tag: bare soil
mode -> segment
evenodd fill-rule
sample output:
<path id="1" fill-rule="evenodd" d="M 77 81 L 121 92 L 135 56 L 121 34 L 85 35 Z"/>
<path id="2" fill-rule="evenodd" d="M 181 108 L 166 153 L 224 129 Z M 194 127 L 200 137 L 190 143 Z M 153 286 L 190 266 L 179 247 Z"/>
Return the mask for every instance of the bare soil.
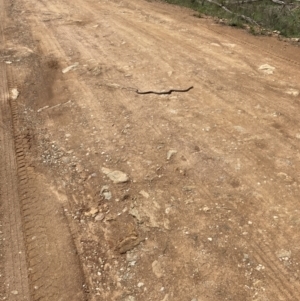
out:
<path id="1" fill-rule="evenodd" d="M 0 0 L 1 25 L 0 66 L 0 140 L 1 144 L 0 181 L 1 210 L 0 215 L 0 296 L 4 300 L 50 300 L 183 301 L 236 301 L 299 300 L 300 224 L 299 200 L 300 136 L 299 110 L 300 106 L 300 48 L 272 37 L 255 37 L 242 30 L 222 26 L 210 18 L 196 18 L 190 10 L 155 1 L 34 0 Z M 165 95 L 150 94 L 140 95 L 136 91 L 153 91 L 184 90 L 191 86 L 195 87 L 187 92 L 175 92 Z M 124 178 L 118 182 L 120 173 Z"/>

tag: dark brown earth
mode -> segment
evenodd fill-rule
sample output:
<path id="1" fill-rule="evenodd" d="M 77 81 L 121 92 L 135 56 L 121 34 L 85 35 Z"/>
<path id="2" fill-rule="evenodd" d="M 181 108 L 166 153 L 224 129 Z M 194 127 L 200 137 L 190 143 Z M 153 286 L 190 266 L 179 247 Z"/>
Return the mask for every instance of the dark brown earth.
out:
<path id="1" fill-rule="evenodd" d="M 0 197 L 0 300 L 51 300 L 182 301 L 253 301 L 296 301 L 300 299 L 299 267 L 300 257 L 299 173 L 300 163 L 300 95 L 300 50 L 298 46 L 269 37 L 253 37 L 245 31 L 222 26 L 209 18 L 195 18 L 192 11 L 154 1 L 32 0 L 0 0 L 1 43 L 0 48 Z M 163 91 L 186 89 L 191 86 L 195 87 L 184 93 L 138 95 L 136 91 Z"/>

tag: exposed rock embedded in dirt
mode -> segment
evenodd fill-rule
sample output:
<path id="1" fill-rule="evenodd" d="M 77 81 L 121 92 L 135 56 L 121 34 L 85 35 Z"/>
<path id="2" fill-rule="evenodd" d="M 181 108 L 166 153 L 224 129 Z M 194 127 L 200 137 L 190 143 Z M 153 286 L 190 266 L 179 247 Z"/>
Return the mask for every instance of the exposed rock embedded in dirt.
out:
<path id="1" fill-rule="evenodd" d="M 168 151 L 167 154 L 167 160 L 170 160 L 172 157 L 173 156 L 177 153 L 177 150 L 172 149 Z"/>
<path id="2" fill-rule="evenodd" d="M 274 73 L 275 67 L 271 66 L 268 64 L 263 64 L 265 65 L 261 65 L 259 68 L 259 70 L 263 71 L 264 73 L 269 75 Z"/>
<path id="3" fill-rule="evenodd" d="M 67 67 L 62 70 L 63 75 L 64 74 L 67 73 L 76 68 L 79 64 L 77 61 L 76 63 Z"/>
<path id="4" fill-rule="evenodd" d="M 152 262 L 152 270 L 154 274 L 155 274 L 157 278 L 161 278 L 163 275 L 163 270 L 160 263 L 156 260 Z"/>
<path id="5" fill-rule="evenodd" d="M 101 169 L 103 173 L 107 175 L 109 179 L 113 181 L 113 182 L 117 184 L 120 183 L 124 183 L 129 181 L 129 177 L 123 172 L 116 170 L 112 170 L 104 167 Z"/>
<path id="6" fill-rule="evenodd" d="M 14 100 L 16 100 L 18 97 L 20 93 L 19 92 L 17 88 L 13 88 L 11 91 L 11 98 Z"/>

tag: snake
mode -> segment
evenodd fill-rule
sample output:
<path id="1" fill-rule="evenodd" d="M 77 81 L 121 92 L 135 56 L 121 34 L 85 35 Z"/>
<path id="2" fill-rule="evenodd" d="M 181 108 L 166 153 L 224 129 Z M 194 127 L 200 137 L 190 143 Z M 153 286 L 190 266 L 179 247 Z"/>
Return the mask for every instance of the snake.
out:
<path id="1" fill-rule="evenodd" d="M 158 92 L 154 91 L 144 91 L 144 92 L 137 90 L 136 91 L 137 94 L 158 94 L 156 95 L 171 94 L 173 92 L 187 92 L 191 90 L 192 88 L 193 90 L 193 86 L 188 87 L 190 88 L 184 89 L 171 89 L 167 91 Z"/>

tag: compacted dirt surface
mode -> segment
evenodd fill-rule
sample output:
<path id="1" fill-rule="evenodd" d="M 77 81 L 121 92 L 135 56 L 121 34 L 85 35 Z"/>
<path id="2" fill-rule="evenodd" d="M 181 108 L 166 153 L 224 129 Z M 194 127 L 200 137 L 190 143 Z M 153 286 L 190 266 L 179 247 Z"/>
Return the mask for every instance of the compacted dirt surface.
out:
<path id="1" fill-rule="evenodd" d="M 300 213 L 299 209 L 300 129 L 300 47 L 269 37 L 253 37 L 243 30 L 226 27 L 209 18 L 196 18 L 192 11 L 160 2 L 140 0 L 108 1 L 80 0 L 0 0 L 0 207 L 0 300 L 32 300 L 75 301 L 79 300 L 154 301 L 247 301 L 300 301 Z M 136 92 L 185 90 L 192 86 L 188 91 L 162 94 L 140 94 Z"/>

